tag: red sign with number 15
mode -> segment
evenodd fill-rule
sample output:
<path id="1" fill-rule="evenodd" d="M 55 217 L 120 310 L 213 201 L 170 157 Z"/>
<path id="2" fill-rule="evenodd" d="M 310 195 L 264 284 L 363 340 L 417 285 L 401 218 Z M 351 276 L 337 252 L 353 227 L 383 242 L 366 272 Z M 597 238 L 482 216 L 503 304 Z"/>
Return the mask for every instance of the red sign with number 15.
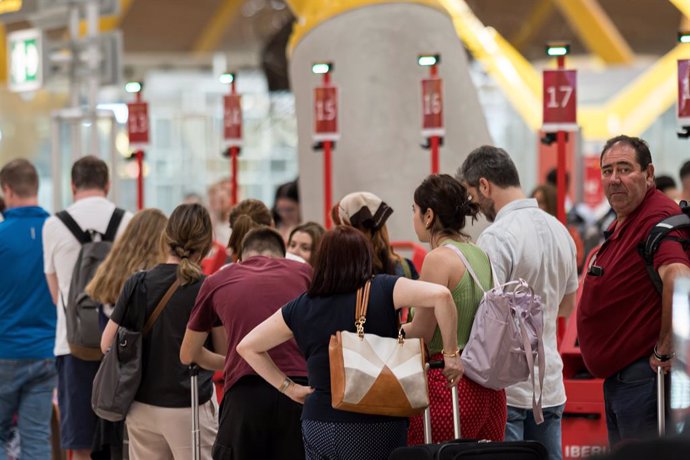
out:
<path id="1" fill-rule="evenodd" d="M 127 125 L 130 144 L 148 144 L 149 142 L 148 104 L 144 102 L 136 102 L 134 103 L 128 103 L 128 118 Z"/>
<path id="2" fill-rule="evenodd" d="M 339 139 L 338 124 L 338 94 L 337 87 L 332 86 L 316 87 L 314 93 L 314 140 L 318 142 L 321 141 L 335 141 Z"/>
<path id="3" fill-rule="evenodd" d="M 575 70 L 544 70 L 543 75 L 543 130 L 547 132 L 577 130 L 577 82 Z"/>

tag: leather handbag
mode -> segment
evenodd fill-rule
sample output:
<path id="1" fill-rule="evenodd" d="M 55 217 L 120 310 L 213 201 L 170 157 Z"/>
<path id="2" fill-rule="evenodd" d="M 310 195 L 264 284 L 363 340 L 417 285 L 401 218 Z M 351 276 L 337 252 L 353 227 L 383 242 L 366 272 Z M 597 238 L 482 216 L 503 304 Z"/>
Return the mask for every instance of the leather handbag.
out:
<path id="1" fill-rule="evenodd" d="M 176 279 L 164 295 L 142 328 L 125 326 L 125 321 L 118 327 L 113 346 L 106 352 L 94 379 L 91 400 L 92 408 L 98 417 L 113 422 L 124 420 L 139 388 L 141 382 L 143 367 L 142 351 L 143 347 L 143 337 L 149 332 L 181 283 Z M 127 303 L 126 317 L 132 307 L 136 309 L 144 309 L 146 304 L 144 295 L 144 301 L 137 301 L 132 306 L 131 297 Z M 132 292 L 137 294 L 143 291 L 143 276 L 140 276 Z"/>
<path id="2" fill-rule="evenodd" d="M 369 414 L 406 417 L 421 414 L 429 404 L 427 380 L 425 370 L 425 361 L 424 344 L 422 339 L 404 339 L 401 329 L 397 338 L 382 337 L 364 332 L 371 282 L 367 281 L 363 288 L 358 289 L 356 297 L 355 321 L 356 333 L 340 330 L 330 337 L 329 352 L 332 401 L 332 408 L 346 411 Z"/>

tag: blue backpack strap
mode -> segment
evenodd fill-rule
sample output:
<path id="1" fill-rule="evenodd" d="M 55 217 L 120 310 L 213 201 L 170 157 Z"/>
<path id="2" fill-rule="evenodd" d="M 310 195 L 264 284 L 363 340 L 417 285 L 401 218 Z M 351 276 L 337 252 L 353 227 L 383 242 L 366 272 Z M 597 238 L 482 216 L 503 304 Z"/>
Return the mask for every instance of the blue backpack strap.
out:
<path id="1" fill-rule="evenodd" d="M 61 220 L 67 228 L 79 242 L 81 245 L 91 242 L 92 240 L 89 234 L 81 229 L 81 228 L 67 211 L 65 210 L 56 213 L 56 217 Z"/>

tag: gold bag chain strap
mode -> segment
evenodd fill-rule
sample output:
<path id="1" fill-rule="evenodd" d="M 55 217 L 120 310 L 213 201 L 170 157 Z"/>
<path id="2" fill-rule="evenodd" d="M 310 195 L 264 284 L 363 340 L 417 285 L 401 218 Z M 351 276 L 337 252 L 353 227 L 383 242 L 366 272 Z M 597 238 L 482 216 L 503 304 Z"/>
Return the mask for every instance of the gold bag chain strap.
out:
<path id="1" fill-rule="evenodd" d="M 356 296 L 355 323 L 358 336 L 362 340 L 364 336 L 364 325 L 366 321 L 366 316 L 368 305 L 371 283 L 369 279 L 365 284 L 363 288 L 358 288 Z"/>
<path id="2" fill-rule="evenodd" d="M 167 305 L 170 299 L 180 285 L 180 281 L 176 278 L 172 284 L 159 302 L 155 309 L 147 320 L 142 331 L 143 335 L 146 335 L 152 328 L 159 316 Z"/>

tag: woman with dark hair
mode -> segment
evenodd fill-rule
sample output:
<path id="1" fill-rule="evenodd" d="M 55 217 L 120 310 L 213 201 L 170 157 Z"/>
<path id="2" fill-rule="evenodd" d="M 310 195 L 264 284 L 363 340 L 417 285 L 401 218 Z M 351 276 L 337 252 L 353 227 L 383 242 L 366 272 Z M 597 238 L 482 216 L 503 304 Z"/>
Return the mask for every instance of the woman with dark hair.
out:
<path id="1" fill-rule="evenodd" d="M 413 223 L 415 232 L 421 242 L 429 243 L 432 249 L 425 257 L 420 279 L 447 287 L 451 291 L 457 311 L 457 322 L 454 326 L 460 351 L 464 346 L 470 335 L 476 311 L 483 296 L 483 291 L 493 288 L 491 265 L 485 252 L 470 242 L 469 236 L 463 232 L 468 218 L 475 219 L 479 210 L 477 204 L 472 202 L 466 189 L 459 181 L 446 174 L 428 176 L 415 191 L 413 207 L 414 212 Z M 497 391 L 485 388 L 465 377 L 458 383 L 462 437 L 476 439 L 503 440 L 507 414 L 505 390 Z M 430 370 L 428 376 L 433 442 L 442 442 L 453 438 L 451 395 L 446 386 L 446 382 L 437 370 Z M 442 342 L 435 319 L 427 310 L 417 310 L 412 322 L 404 326 L 407 333 L 424 337 L 428 344 L 432 360 L 458 355 L 461 351 L 448 353 Z M 419 444 L 423 442 L 422 417 L 413 417 L 410 423 L 409 444 Z M 464 256 L 483 286 L 478 286 L 459 254 Z"/>
<path id="2" fill-rule="evenodd" d="M 373 276 L 373 255 L 370 243 L 361 232 L 347 226 L 339 226 L 324 235 L 314 269 L 314 275 L 308 292 L 289 303 L 249 333 L 238 345 L 237 351 L 265 380 L 295 401 L 303 403 L 302 426 L 306 457 L 310 460 L 324 459 L 350 459 L 385 460 L 394 448 L 405 445 L 407 433 L 407 418 L 361 414 L 334 409 L 331 405 L 331 390 L 328 349 L 330 336 L 341 330 L 356 331 L 354 321 L 357 290 L 371 280 L 370 300 L 366 320 L 366 332 L 385 337 L 397 337 L 397 311 L 403 306 L 416 306 L 420 311 L 428 309 L 433 322 L 440 324 L 442 341 L 446 350 L 458 351 L 455 330 L 456 312 L 448 289 L 434 284 L 387 275 Z M 276 366 L 267 352 L 293 337 L 307 360 L 309 387 L 294 383 Z M 454 385 L 462 374 L 459 354 L 444 357 L 447 384 Z"/>
<path id="3" fill-rule="evenodd" d="M 326 230 L 320 224 L 313 222 L 309 222 L 299 225 L 293 229 L 290 233 L 287 245 L 287 253 L 295 255 L 301 258 L 310 265 L 314 265 L 318 252 L 320 242 Z"/>
<path id="4" fill-rule="evenodd" d="M 373 250 L 374 274 L 388 274 L 402 276 L 416 280 L 419 276 L 412 262 L 399 256 L 393 249 L 390 243 L 386 222 L 393 211 L 382 199 L 370 192 L 354 192 L 342 198 L 332 211 L 336 225 L 349 225 L 361 231 L 370 240 Z"/>
<path id="5" fill-rule="evenodd" d="M 188 368 L 179 361 L 180 348 L 195 300 L 204 279 L 199 264 L 212 245 L 212 224 L 207 210 L 199 204 L 183 204 L 174 209 L 168 221 L 162 237 L 167 253 L 167 261 L 147 271 L 140 272 L 128 279 L 124 286 L 102 337 L 101 348 L 104 353 L 110 348 L 120 324 L 130 327 L 136 326 L 135 316 L 143 314 L 147 322 L 164 296 L 169 299 L 143 340 L 142 358 L 143 364 L 142 380 L 126 418 L 129 441 L 129 459 L 189 459 L 192 455 L 190 438 L 191 424 L 190 376 Z M 201 371 L 198 378 L 199 386 L 201 459 L 210 459 L 212 446 L 217 432 L 217 405 L 213 395 L 211 372 Z M 223 326 L 213 329 L 214 349 L 225 350 Z M 224 359 L 220 355 L 218 367 L 222 367 Z"/>
<path id="6" fill-rule="evenodd" d="M 283 237 L 286 243 L 290 232 L 293 228 L 301 222 L 301 216 L 299 194 L 298 183 L 297 179 L 281 185 L 276 190 L 272 212 L 276 228 Z"/>

